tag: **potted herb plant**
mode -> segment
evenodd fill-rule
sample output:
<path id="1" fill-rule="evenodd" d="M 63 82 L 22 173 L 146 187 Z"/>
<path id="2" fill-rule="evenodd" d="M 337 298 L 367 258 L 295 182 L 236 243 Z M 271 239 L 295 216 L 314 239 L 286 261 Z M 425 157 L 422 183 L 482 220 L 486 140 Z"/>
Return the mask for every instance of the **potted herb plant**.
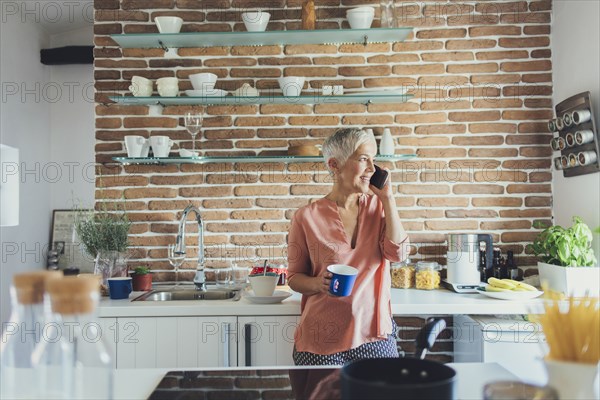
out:
<path id="1" fill-rule="evenodd" d="M 550 289 L 571 295 L 582 296 L 587 292 L 591 295 L 599 296 L 600 276 L 596 258 L 591 246 L 592 238 L 592 232 L 580 217 L 574 216 L 572 227 L 566 228 L 556 225 L 547 227 L 536 237 L 531 248 L 534 254 L 539 258 L 538 267 L 541 283 L 547 285 Z"/>
<path id="2" fill-rule="evenodd" d="M 131 224 L 124 210 L 115 210 L 115 212 L 109 212 L 106 206 L 103 204 L 101 211 L 93 212 L 84 211 L 80 209 L 75 222 L 75 230 L 86 252 L 95 259 L 95 264 L 94 273 L 102 276 L 102 292 L 106 295 L 107 283 L 107 279 L 111 277 L 126 276 L 127 272 L 127 258 L 126 251 L 129 245 L 128 238 L 129 229 Z"/>
<path id="3" fill-rule="evenodd" d="M 152 290 L 152 275 L 150 269 L 142 266 L 137 266 L 131 276 L 132 278 L 133 291 L 147 291 Z"/>

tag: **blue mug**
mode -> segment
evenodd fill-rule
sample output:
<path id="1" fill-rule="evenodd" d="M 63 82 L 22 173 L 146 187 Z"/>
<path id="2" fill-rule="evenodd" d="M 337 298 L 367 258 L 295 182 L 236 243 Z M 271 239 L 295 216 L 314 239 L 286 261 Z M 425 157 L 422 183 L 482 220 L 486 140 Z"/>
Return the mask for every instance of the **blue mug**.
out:
<path id="1" fill-rule="evenodd" d="M 352 291 L 358 272 L 356 268 L 350 266 L 339 264 L 334 264 L 327 267 L 328 271 L 333 274 L 329 289 L 329 293 L 335 296 L 349 296 Z"/>
<path id="2" fill-rule="evenodd" d="M 115 277 L 108 279 L 109 293 L 109 297 L 112 299 L 127 299 L 132 291 L 132 277 Z"/>

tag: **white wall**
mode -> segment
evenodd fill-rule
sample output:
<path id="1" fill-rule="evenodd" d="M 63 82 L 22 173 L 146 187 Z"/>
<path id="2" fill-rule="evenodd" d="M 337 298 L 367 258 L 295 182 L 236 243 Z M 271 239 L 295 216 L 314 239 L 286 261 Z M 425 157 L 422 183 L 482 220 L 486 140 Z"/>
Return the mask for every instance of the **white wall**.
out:
<path id="1" fill-rule="evenodd" d="M 53 209 L 70 209 L 73 205 L 73 200 L 78 201 L 86 207 L 92 206 L 94 197 L 94 147 L 95 143 L 94 118 L 94 92 L 93 65 L 64 65 L 51 67 L 51 81 L 61 89 L 61 95 L 56 102 L 50 103 L 51 133 L 51 158 L 60 174 L 53 178 L 51 204 Z M 93 26 L 83 28 L 51 36 L 51 48 L 73 45 L 91 45 L 93 41 Z"/>
<path id="2" fill-rule="evenodd" d="M 20 226 L 1 228 L 2 259 L 0 265 L 0 315 L 2 322 L 8 320 L 10 305 L 8 291 L 13 273 L 29 269 L 40 269 L 46 267 L 45 250 L 50 238 L 50 226 L 53 209 L 67 209 L 72 207 L 72 198 L 80 199 L 85 205 L 93 204 L 94 188 L 94 142 L 93 65 L 44 66 L 40 62 L 40 49 L 70 45 L 91 45 L 93 41 L 93 29 L 91 24 L 87 27 L 50 36 L 45 27 L 34 22 L 23 22 L 18 18 L 6 18 L 0 25 L 0 44 L 1 54 L 0 77 L 4 93 L 16 83 L 20 93 L 5 96 L 0 103 L 0 142 L 20 149 L 21 164 L 20 211 Z M 35 88 L 39 88 L 22 97 L 21 85 L 29 89 Z"/>
<path id="3" fill-rule="evenodd" d="M 45 266 L 42 249 L 48 241 L 50 225 L 51 205 L 49 201 L 51 197 L 51 184 L 43 179 L 41 172 L 50 159 L 50 106 L 43 98 L 43 88 L 50 80 L 50 68 L 39 63 L 40 49 L 49 46 L 49 37 L 39 25 L 31 23 L 23 23 L 17 19 L 7 18 L 0 26 L 0 80 L 3 86 L 3 97 L 0 103 L 0 142 L 20 149 L 21 182 L 20 187 L 20 226 L 0 228 L 2 255 L 0 262 L 0 315 L 3 322 L 7 320 L 10 307 L 8 291 L 12 275 L 16 272 L 31 269 L 38 269 Z M 9 95 L 9 89 L 18 93 Z M 27 94 L 23 89 L 32 90 Z"/>
<path id="4" fill-rule="evenodd" d="M 551 43 L 553 68 L 553 82 L 554 88 L 553 99 L 554 105 L 575 94 L 590 90 L 597 123 L 600 123 L 600 0 L 560 0 L 553 2 L 553 17 Z M 590 174 L 576 177 L 564 178 L 561 172 L 553 172 L 553 189 L 554 203 L 553 208 L 556 224 L 570 226 L 572 215 L 580 215 L 592 229 L 600 226 L 600 173 Z M 594 247 L 597 258 L 600 258 L 600 239 L 597 234 L 594 239 Z"/>

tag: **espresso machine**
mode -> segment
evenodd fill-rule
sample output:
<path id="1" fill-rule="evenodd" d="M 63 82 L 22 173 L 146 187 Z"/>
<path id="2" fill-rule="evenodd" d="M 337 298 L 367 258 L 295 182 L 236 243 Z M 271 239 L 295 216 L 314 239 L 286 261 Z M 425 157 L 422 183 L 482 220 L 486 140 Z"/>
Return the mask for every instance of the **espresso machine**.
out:
<path id="1" fill-rule="evenodd" d="M 493 252 L 493 240 L 490 234 L 459 234 L 448 234 L 447 269 L 447 276 L 445 281 L 443 281 L 444 286 L 459 293 L 476 293 L 478 288 L 481 284 L 480 279 L 479 256 L 481 242 L 485 243 L 486 261 L 485 269 L 490 268 L 492 262 Z"/>

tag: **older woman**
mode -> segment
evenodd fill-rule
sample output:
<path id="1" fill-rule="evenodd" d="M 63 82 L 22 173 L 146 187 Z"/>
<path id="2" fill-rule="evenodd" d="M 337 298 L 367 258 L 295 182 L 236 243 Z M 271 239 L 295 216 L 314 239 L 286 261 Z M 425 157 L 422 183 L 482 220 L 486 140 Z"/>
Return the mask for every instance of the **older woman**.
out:
<path id="1" fill-rule="evenodd" d="M 329 194 L 299 209 L 293 217 L 288 240 L 289 286 L 302 295 L 300 323 L 295 333 L 294 362 L 298 365 L 340 365 L 353 359 L 398 356 L 395 338 L 395 326 L 391 314 L 389 261 L 398 262 L 404 260 L 408 239 L 399 219 L 389 177 L 382 190 L 370 185 L 370 179 L 375 171 L 373 160 L 378 149 L 373 134 L 359 129 L 341 129 L 325 140 L 323 154 L 328 169 L 333 178 L 333 186 Z M 359 271 L 351 296 L 335 297 L 327 294 L 332 275 L 325 269 L 332 264 L 344 264 L 356 267 Z"/>

